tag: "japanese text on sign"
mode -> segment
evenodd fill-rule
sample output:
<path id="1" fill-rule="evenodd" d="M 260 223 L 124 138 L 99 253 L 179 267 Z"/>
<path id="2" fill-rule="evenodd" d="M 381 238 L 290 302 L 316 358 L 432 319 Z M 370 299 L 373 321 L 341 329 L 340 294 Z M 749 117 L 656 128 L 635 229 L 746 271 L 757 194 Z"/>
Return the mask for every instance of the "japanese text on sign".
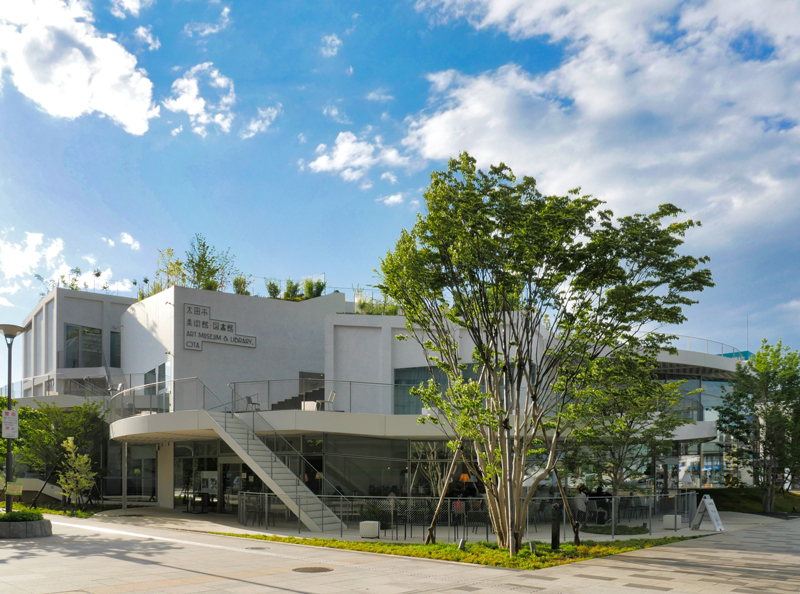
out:
<path id="1" fill-rule="evenodd" d="M 191 350 L 202 350 L 202 342 L 240 346 L 251 348 L 256 348 L 256 338 L 252 336 L 243 336 L 237 334 L 235 322 L 212 319 L 209 307 L 189 304 L 184 304 L 184 348 Z"/>
<path id="2" fill-rule="evenodd" d="M 2 416 L 2 438 L 7 439 L 17 439 L 19 436 L 19 423 L 17 411 L 4 410 Z"/>

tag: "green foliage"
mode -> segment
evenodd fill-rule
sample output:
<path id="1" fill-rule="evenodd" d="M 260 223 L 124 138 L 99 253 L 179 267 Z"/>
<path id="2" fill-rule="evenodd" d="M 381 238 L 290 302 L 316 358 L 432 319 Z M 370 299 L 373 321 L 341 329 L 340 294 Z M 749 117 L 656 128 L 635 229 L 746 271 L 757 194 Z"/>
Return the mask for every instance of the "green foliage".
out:
<path id="1" fill-rule="evenodd" d="M 26 510 L 24 511 L 12 511 L 9 513 L 0 514 L 0 522 L 22 522 L 41 521 L 43 517 L 41 512 L 30 510 L 31 511 Z"/>
<path id="2" fill-rule="evenodd" d="M 20 502 L 14 501 L 14 511 L 27 511 L 32 510 L 38 513 L 44 513 L 52 515 L 69 516 L 83 518 L 90 518 L 96 513 L 110 509 L 116 509 L 119 507 L 96 506 L 92 506 L 83 510 L 71 510 L 67 511 L 62 508 L 60 503 L 46 503 L 38 504 L 37 508 L 32 508 Z"/>
<path id="3" fill-rule="evenodd" d="M 273 280 L 268 280 L 270 281 L 265 281 L 266 289 L 267 287 L 268 296 L 273 299 L 276 299 L 280 297 L 280 288 L 277 282 Z"/>
<path id="4" fill-rule="evenodd" d="M 527 546 L 522 548 L 519 554 L 512 558 L 495 544 L 480 541 L 467 543 L 464 551 L 460 551 L 456 544 L 431 544 L 427 545 L 376 541 L 371 542 L 345 541 L 334 539 L 285 537 L 234 533 L 212 533 L 222 535 L 256 540 L 278 542 L 339 549 L 432 559 L 500 567 L 531 570 L 539 569 L 646 548 L 685 541 L 696 537 L 675 537 L 621 540 L 600 542 L 586 541 L 580 546 L 564 543 L 558 551 L 551 550 L 548 544 L 540 542 L 536 543 L 538 555 L 531 553 Z"/>
<path id="5" fill-rule="evenodd" d="M 616 353 L 621 347 L 651 352 L 668 346 L 669 337 L 657 332 L 641 335 L 642 328 L 681 324 L 685 319 L 682 308 L 696 302 L 689 295 L 713 285 L 710 271 L 702 266 L 709 259 L 679 253 L 685 233 L 700 223 L 679 218 L 684 212 L 672 204 L 661 205 L 655 212 L 615 218 L 601 201 L 573 190 L 562 196 L 543 196 L 532 177 L 517 180 L 506 165 L 493 166 L 484 174 L 466 152 L 449 161 L 447 171 L 434 172 L 425 194 L 427 215 L 418 214 L 413 230 L 403 230 L 394 248 L 380 263 L 378 287 L 404 310 L 409 335 L 424 348 L 432 367 L 437 367 L 447 375 L 447 386 L 427 385 L 418 393 L 426 407 L 440 411 L 436 421 L 446 425 L 449 433 L 472 440 L 476 451 L 476 473 L 486 484 L 490 514 L 500 541 L 514 552 L 524 528 L 524 517 L 512 510 L 522 498 L 522 482 L 531 475 L 530 494 L 555 466 L 577 415 L 570 398 L 581 388 L 587 362 Z M 471 360 L 464 360 L 460 340 L 474 344 Z M 478 380 L 463 378 L 466 367 L 472 367 Z"/>
<path id="6" fill-rule="evenodd" d="M 306 299 L 316 298 L 323 295 L 327 282 L 320 280 L 305 279 L 303 282 L 303 293 Z"/>
<path id="7" fill-rule="evenodd" d="M 295 300 L 299 299 L 303 296 L 300 292 L 300 283 L 294 281 L 293 282 L 291 278 L 287 278 L 285 288 L 282 299 L 290 299 Z"/>
<path id="8" fill-rule="evenodd" d="M 367 315 L 400 315 L 400 309 L 397 303 L 387 295 L 382 293 L 380 299 L 368 298 L 362 299 L 357 302 L 356 313 Z"/>
<path id="9" fill-rule="evenodd" d="M 160 284 L 167 288 L 177 285 L 180 286 L 186 285 L 187 281 L 187 274 L 183 263 L 176 256 L 173 248 L 167 248 L 162 250 L 158 250 L 159 254 L 158 266 L 156 274 Z"/>
<path id="10" fill-rule="evenodd" d="M 88 455 L 79 453 L 73 438 L 69 436 L 62 444 L 65 454 L 63 462 L 61 466 L 62 470 L 58 474 L 58 482 L 63 490 L 63 494 L 71 499 L 75 507 L 82 502 L 84 495 L 88 493 L 94 484 L 96 473 L 91 470 L 91 462 Z"/>
<path id="11" fill-rule="evenodd" d="M 738 487 L 730 488 L 700 489 L 700 495 L 709 494 L 714 501 L 718 511 L 727 511 L 743 513 L 759 513 L 763 511 L 762 496 L 762 489 L 757 487 Z M 776 493 L 772 512 L 791 512 L 795 509 L 800 509 L 800 493 L 787 492 L 783 493 Z"/>
<path id="12" fill-rule="evenodd" d="M 42 297 L 54 289 L 59 287 L 77 291 L 81 290 L 79 279 L 82 272 L 79 267 L 74 267 L 65 275 L 60 275 L 58 279 L 45 279 L 41 274 L 36 274 L 33 276 L 45 286 L 45 292 L 41 293 Z M 84 283 L 84 288 L 89 288 L 85 285 Z"/>
<path id="13" fill-rule="evenodd" d="M 782 486 L 786 472 L 795 478 L 800 470 L 800 354 L 783 346 L 781 341 L 771 346 L 765 338 L 759 351 L 747 361 L 737 363 L 735 378 L 723 395 L 723 404 L 717 408 L 719 417 L 717 423 L 719 430 L 732 436 L 739 442 L 730 448 L 728 454 L 737 464 L 751 469 L 755 483 L 762 487 L 763 512 L 773 511 L 776 486 Z"/>
<path id="14" fill-rule="evenodd" d="M 652 459 L 660 459 L 670 454 L 673 448 L 671 439 L 679 426 L 695 422 L 684 418 L 680 406 L 682 399 L 678 383 L 662 383 L 654 379 L 657 366 L 656 353 L 620 349 L 612 356 L 598 358 L 585 363 L 572 392 L 572 401 L 568 405 L 574 420 L 574 427 L 565 457 L 565 465 L 573 475 L 609 476 L 613 495 L 618 495 L 624 483 L 643 476 Z"/>
<path id="15" fill-rule="evenodd" d="M 20 429 L 20 438 L 15 441 L 15 457 L 35 471 L 45 473 L 55 468 L 62 469 L 66 453 L 63 447 L 64 440 L 71 438 L 77 451 L 87 454 L 93 452 L 104 439 L 103 421 L 105 412 L 99 403 L 86 403 L 67 412 L 54 404 L 37 402 L 38 408 L 24 406 L 19 409 Z"/>
<path id="16" fill-rule="evenodd" d="M 242 295 L 251 295 L 247 288 L 249 284 L 249 279 L 242 275 L 236 276 L 233 281 L 233 286 L 235 294 Z"/>
<path id="17" fill-rule="evenodd" d="M 187 278 L 191 287 L 207 290 L 216 291 L 220 289 L 220 284 L 217 278 L 220 270 L 216 249 L 210 246 L 202 235 L 198 233 L 194 237 L 190 242 L 190 249 L 186 254 L 185 264 L 187 273 Z"/>

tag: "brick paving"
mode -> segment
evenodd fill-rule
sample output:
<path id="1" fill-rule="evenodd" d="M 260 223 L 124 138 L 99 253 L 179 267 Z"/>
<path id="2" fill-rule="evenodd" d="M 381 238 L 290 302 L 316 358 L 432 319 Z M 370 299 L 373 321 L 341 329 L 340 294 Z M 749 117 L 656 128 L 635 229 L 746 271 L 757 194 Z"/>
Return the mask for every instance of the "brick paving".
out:
<path id="1" fill-rule="evenodd" d="M 522 571 L 241 539 L 146 526 L 117 525 L 91 520 L 54 517 L 54 537 L 0 542 L 0 594 L 120 594 L 132 592 L 147 594 L 238 593 L 332 594 L 350 592 L 377 594 L 405 594 L 438 592 L 484 594 L 516 593 L 649 594 L 660 592 L 687 593 L 800 593 L 800 521 L 781 521 L 690 541 L 536 571 Z M 320 573 L 302 573 L 295 570 L 309 567 L 329 569 Z"/>

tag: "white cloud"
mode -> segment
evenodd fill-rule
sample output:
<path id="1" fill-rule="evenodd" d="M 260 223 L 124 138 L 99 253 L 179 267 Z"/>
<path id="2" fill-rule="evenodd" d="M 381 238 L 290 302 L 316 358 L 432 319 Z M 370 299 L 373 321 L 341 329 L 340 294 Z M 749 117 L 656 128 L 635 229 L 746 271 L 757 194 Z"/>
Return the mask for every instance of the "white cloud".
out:
<path id="1" fill-rule="evenodd" d="M 404 198 L 402 193 L 395 194 L 379 198 L 375 201 L 385 205 L 386 206 L 396 206 L 400 205 L 404 203 Z"/>
<path id="2" fill-rule="evenodd" d="M 398 179 L 394 173 L 392 172 L 387 171 L 381 175 L 381 179 L 389 181 L 389 183 L 393 184 L 397 184 Z"/>
<path id="3" fill-rule="evenodd" d="M 307 142 L 307 140 L 304 134 L 303 133 L 299 133 L 301 134 L 298 134 L 298 140 L 300 144 L 303 144 Z"/>
<path id="4" fill-rule="evenodd" d="M 304 159 L 300 158 L 297 162 L 298 170 L 301 172 L 305 170 L 306 163 Z"/>
<path id="5" fill-rule="evenodd" d="M 648 210 L 663 202 L 674 202 L 704 222 L 703 241 L 731 241 L 745 233 L 752 238 L 755 226 L 774 224 L 800 216 L 795 190 L 800 179 L 796 156 L 800 150 L 800 85 L 796 84 L 800 63 L 800 12 L 781 2 L 758 4 L 741 0 L 710 0 L 702 3 L 671 1 L 636 3 L 566 0 L 531 2 L 520 0 L 418 0 L 416 6 L 435 20 L 465 18 L 477 29 L 498 29 L 517 39 L 541 36 L 565 48 L 562 64 L 547 73 L 533 74 L 514 64 L 471 76 L 452 70 L 430 74 L 430 106 L 410 119 L 405 147 L 424 158 L 442 160 L 467 149 L 483 167 L 503 161 L 518 174 L 535 175 L 543 192 L 562 192 L 579 185 L 621 212 Z"/>
<path id="6" fill-rule="evenodd" d="M 245 139 L 250 138 L 261 132 L 265 132 L 279 115 L 283 112 L 281 103 L 277 103 L 275 107 L 269 107 L 262 109 L 258 107 L 258 117 L 252 119 L 240 133 L 240 138 Z"/>
<path id="7" fill-rule="evenodd" d="M 180 125 L 179 126 L 171 130 L 171 135 L 174 136 L 175 136 L 179 134 L 183 131 L 183 127 L 184 126 Z"/>
<path id="8" fill-rule="evenodd" d="M 362 178 L 370 168 L 376 165 L 382 165 L 392 167 L 409 165 L 409 158 L 400 155 L 396 149 L 389 147 L 384 147 L 380 137 L 376 137 L 371 141 L 365 137 L 359 138 L 350 131 L 339 133 L 332 148 L 320 143 L 316 150 L 318 157 L 307 165 L 314 172 L 336 172 L 346 181 L 356 181 Z"/>
<path id="9" fill-rule="evenodd" d="M 339 111 L 338 107 L 331 105 L 327 105 L 323 110 L 323 114 L 328 117 L 339 123 L 346 124 L 351 123 L 345 112 Z"/>
<path id="10" fill-rule="evenodd" d="M 110 238 L 101 237 L 101 240 L 106 243 L 109 247 L 113 247 L 116 245 L 115 244 L 114 240 L 108 239 Z"/>
<path id="11" fill-rule="evenodd" d="M 358 18 L 360 17 L 360 13 L 355 13 L 352 15 L 352 19 L 353 23 L 351 27 L 345 30 L 345 35 L 349 35 L 353 33 L 355 31 Z"/>
<path id="12" fill-rule="evenodd" d="M 409 202 L 410 210 L 414 211 L 418 210 L 420 205 L 420 201 L 416 199 L 414 199 Z"/>
<path id="13" fill-rule="evenodd" d="M 141 10 L 153 4 L 156 0 L 111 0 L 112 5 L 111 10 L 112 15 L 122 19 L 126 18 L 126 12 L 131 14 L 134 17 L 138 17 Z"/>
<path id="14" fill-rule="evenodd" d="M 359 185 L 359 189 L 363 190 L 367 190 L 373 187 L 373 184 L 371 180 L 367 178 L 364 178 Z"/>
<path id="15" fill-rule="evenodd" d="M 345 71 L 348 76 L 352 76 L 354 72 L 353 65 L 349 66 L 347 70 Z"/>
<path id="16" fill-rule="evenodd" d="M 154 51 L 159 49 L 161 45 L 160 40 L 152 34 L 152 26 L 140 26 L 134 30 L 134 36 L 144 43 L 148 44 L 149 50 Z"/>
<path id="17" fill-rule="evenodd" d="M 185 25 L 184 32 L 188 37 L 192 37 L 196 33 L 198 36 L 203 37 L 218 33 L 228 27 L 231 21 L 230 16 L 230 7 L 224 7 L 216 24 L 191 22 Z"/>
<path id="18" fill-rule="evenodd" d="M 379 102 L 385 102 L 393 100 L 394 98 L 393 96 L 386 93 L 385 89 L 379 88 L 369 93 L 366 97 L 367 100 Z"/>
<path id="19" fill-rule="evenodd" d="M 13 295 L 17 293 L 22 287 L 16 282 L 12 285 L 0 287 L 0 294 L 8 294 Z"/>
<path id="20" fill-rule="evenodd" d="M 43 263 L 47 268 L 54 268 L 59 262 L 63 248 L 63 240 L 56 238 L 45 243 L 43 233 L 26 233 L 25 239 L 18 243 L 0 236 L 0 270 L 6 280 L 32 275 L 37 268 Z"/>
<path id="21" fill-rule="evenodd" d="M 89 254 L 82 256 L 83 259 L 89 263 L 89 265 L 93 266 L 97 263 L 97 259 L 93 255 Z"/>
<path id="22" fill-rule="evenodd" d="M 205 138 L 207 134 L 206 127 L 214 123 L 225 133 L 230 131 L 234 115 L 230 111 L 236 99 L 233 81 L 220 73 L 210 61 L 195 66 L 190 69 L 180 78 L 174 81 L 172 85 L 172 96 L 163 102 L 165 108 L 175 113 L 184 112 L 189 116 L 193 132 Z M 200 94 L 199 84 L 201 77 L 208 79 L 210 86 L 220 90 L 220 98 L 218 103 L 209 103 Z"/>
<path id="23" fill-rule="evenodd" d="M 130 246 L 132 250 L 137 251 L 140 249 L 140 245 L 138 241 L 133 238 L 130 234 L 123 232 L 120 236 L 121 243 L 126 244 Z"/>
<path id="24" fill-rule="evenodd" d="M 13 305 L 9 300 L 4 297 L 0 297 L 0 306 L 13 307 Z"/>
<path id="25" fill-rule="evenodd" d="M 119 124 L 130 134 L 141 135 L 148 130 L 149 120 L 159 116 L 159 109 L 152 101 L 152 83 L 143 69 L 137 67 L 137 59 L 114 39 L 114 35 L 103 35 L 93 25 L 94 17 L 89 3 L 84 0 L 40 0 L 13 0 L 0 3 L 0 71 L 7 70 L 17 89 L 47 113 L 55 117 L 73 119 L 96 112 Z"/>
<path id="26" fill-rule="evenodd" d="M 330 35 L 326 35 L 322 37 L 322 44 L 320 48 L 320 53 L 322 56 L 327 58 L 336 56 L 343 43 L 335 33 Z"/>

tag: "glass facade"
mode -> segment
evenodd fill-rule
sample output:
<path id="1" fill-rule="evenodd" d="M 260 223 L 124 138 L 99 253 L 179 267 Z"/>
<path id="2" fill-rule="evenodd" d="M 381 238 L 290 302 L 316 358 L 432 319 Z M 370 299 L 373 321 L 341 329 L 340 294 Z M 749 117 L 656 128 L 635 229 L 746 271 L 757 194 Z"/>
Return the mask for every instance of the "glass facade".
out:
<path id="1" fill-rule="evenodd" d="M 713 442 L 681 444 L 679 450 L 679 460 L 677 480 L 682 488 L 719 487 L 726 486 L 731 480 L 741 480 L 740 469 L 731 464 L 725 455 L 725 446 L 731 444 L 730 437 L 719 433 Z M 720 372 L 709 370 L 709 376 L 705 376 L 703 369 L 679 370 L 666 368 L 659 371 L 661 381 L 684 381 L 680 389 L 684 395 L 683 408 L 685 417 L 700 422 L 716 421 L 719 414 L 713 409 L 722 404 L 722 397 L 728 386 L 728 380 L 720 377 Z M 698 390 L 694 395 L 689 393 Z"/>
<path id="2" fill-rule="evenodd" d="M 136 445 L 130 444 L 128 448 L 127 473 L 127 492 L 129 499 L 143 501 L 156 501 L 157 495 L 157 450 L 156 445 Z M 105 496 L 120 497 L 122 493 L 122 444 L 114 441 L 108 441 L 108 473 L 104 480 Z"/>
<path id="3" fill-rule="evenodd" d="M 66 328 L 65 341 L 65 358 L 64 367 L 69 368 L 102 367 L 102 333 L 100 329 L 67 324 Z"/>
<path id="4" fill-rule="evenodd" d="M 112 331 L 110 334 L 110 367 L 115 368 L 121 368 L 121 333 Z"/>
<path id="5" fill-rule="evenodd" d="M 329 434 L 308 434 L 287 438 L 300 453 L 290 448 L 285 440 L 279 439 L 274 451 L 305 485 L 315 494 L 372 495 L 387 496 L 391 491 L 398 495 L 438 495 L 445 486 L 444 481 L 453 454 L 444 441 L 375 438 L 353 435 Z M 237 469 L 228 447 L 220 440 L 176 442 L 174 452 L 174 504 L 176 508 L 191 506 L 192 502 L 205 506 L 207 510 L 232 511 L 238 504 L 239 490 L 262 491 L 263 486 L 257 476 L 244 465 Z M 218 472 L 220 491 L 211 492 L 202 479 Z M 452 480 L 460 486 L 465 476 L 471 479 L 462 463 Z M 276 445 L 273 435 L 263 438 L 269 448 Z"/>

